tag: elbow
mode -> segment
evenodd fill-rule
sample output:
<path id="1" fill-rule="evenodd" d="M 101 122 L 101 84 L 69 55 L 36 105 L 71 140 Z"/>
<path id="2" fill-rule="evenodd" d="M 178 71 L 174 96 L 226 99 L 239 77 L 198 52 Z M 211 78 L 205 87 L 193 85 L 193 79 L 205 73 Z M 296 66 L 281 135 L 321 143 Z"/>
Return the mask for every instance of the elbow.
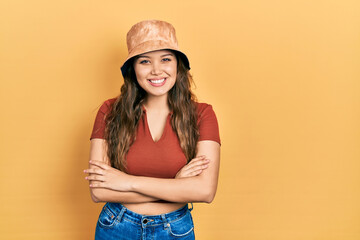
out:
<path id="1" fill-rule="evenodd" d="M 215 192 L 212 191 L 207 194 L 206 195 L 204 199 L 204 202 L 209 204 L 212 203 L 215 197 Z"/>
<path id="2" fill-rule="evenodd" d="M 200 201 L 198 202 L 201 202 L 208 203 L 208 204 L 212 203 L 215 197 L 216 193 L 216 189 L 210 188 L 204 188 L 201 195 L 201 199 L 199 199 Z"/>
<path id="3" fill-rule="evenodd" d="M 92 194 L 91 193 L 91 198 L 94 203 L 98 203 L 101 201 L 97 198 Z"/>
<path id="4" fill-rule="evenodd" d="M 98 203 L 103 202 L 101 199 L 101 195 L 98 190 L 99 189 L 90 189 L 91 198 L 94 203 Z"/>
<path id="5" fill-rule="evenodd" d="M 217 183 L 213 183 L 209 181 L 200 180 L 199 183 L 196 188 L 197 195 L 196 200 L 198 202 L 208 203 L 208 204 L 212 203 L 215 197 L 217 189 Z"/>

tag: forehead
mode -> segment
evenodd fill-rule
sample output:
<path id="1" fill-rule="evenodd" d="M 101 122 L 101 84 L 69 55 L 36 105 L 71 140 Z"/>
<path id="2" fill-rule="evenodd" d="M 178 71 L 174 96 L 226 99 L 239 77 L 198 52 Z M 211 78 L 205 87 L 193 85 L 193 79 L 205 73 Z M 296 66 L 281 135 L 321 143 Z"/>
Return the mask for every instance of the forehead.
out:
<path id="1" fill-rule="evenodd" d="M 159 57 L 166 56 L 170 55 L 175 56 L 173 52 L 169 50 L 155 50 L 157 51 L 153 51 L 145 53 L 138 55 L 138 57 Z"/>

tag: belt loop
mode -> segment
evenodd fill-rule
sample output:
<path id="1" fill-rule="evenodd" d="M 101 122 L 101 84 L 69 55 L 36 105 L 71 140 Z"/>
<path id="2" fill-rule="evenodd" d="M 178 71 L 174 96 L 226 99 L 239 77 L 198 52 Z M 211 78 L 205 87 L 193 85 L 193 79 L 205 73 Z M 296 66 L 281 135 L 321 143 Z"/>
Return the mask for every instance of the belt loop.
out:
<path id="1" fill-rule="evenodd" d="M 122 208 L 117 218 L 118 221 L 121 222 L 122 217 L 126 210 L 126 209 L 123 205 Z"/>
<path id="2" fill-rule="evenodd" d="M 191 201 L 190 205 L 191 203 L 191 208 L 187 209 L 191 212 L 193 209 L 193 203 Z"/>

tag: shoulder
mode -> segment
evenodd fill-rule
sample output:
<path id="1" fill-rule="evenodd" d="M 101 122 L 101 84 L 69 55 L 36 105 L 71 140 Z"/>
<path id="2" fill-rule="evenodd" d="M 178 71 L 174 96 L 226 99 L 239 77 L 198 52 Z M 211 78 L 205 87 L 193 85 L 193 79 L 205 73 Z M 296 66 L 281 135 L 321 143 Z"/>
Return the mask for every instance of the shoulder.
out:
<path id="1" fill-rule="evenodd" d="M 203 111 L 205 109 L 209 107 L 211 107 L 211 105 L 206 103 L 195 102 L 195 104 L 199 113 Z"/>
<path id="2" fill-rule="evenodd" d="M 215 113 L 213 109 L 212 105 L 205 103 L 200 103 L 196 102 L 195 104 L 197 109 L 198 119 L 201 119 L 208 116 L 209 115 L 215 115 Z"/>
<path id="3" fill-rule="evenodd" d="M 113 105 L 117 98 L 112 98 L 110 99 L 106 99 L 108 100 L 104 101 L 102 105 L 100 106 L 99 111 L 100 112 L 104 114 L 106 114 L 111 110 Z"/>

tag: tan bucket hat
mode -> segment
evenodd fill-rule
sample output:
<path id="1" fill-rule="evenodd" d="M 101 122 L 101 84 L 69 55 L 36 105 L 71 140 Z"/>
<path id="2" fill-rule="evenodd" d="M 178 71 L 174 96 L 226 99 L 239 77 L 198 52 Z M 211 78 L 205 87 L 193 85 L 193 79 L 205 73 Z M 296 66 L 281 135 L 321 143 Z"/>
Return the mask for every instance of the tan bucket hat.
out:
<path id="1" fill-rule="evenodd" d="M 167 49 L 176 51 L 183 61 L 186 67 L 190 70 L 190 65 L 187 57 L 184 53 L 179 50 L 178 43 L 176 37 L 175 28 L 171 24 L 164 21 L 156 20 L 145 20 L 133 25 L 127 34 L 127 38 L 128 56 L 121 67 L 121 72 L 124 77 L 131 58 L 144 53 L 159 50 Z"/>

